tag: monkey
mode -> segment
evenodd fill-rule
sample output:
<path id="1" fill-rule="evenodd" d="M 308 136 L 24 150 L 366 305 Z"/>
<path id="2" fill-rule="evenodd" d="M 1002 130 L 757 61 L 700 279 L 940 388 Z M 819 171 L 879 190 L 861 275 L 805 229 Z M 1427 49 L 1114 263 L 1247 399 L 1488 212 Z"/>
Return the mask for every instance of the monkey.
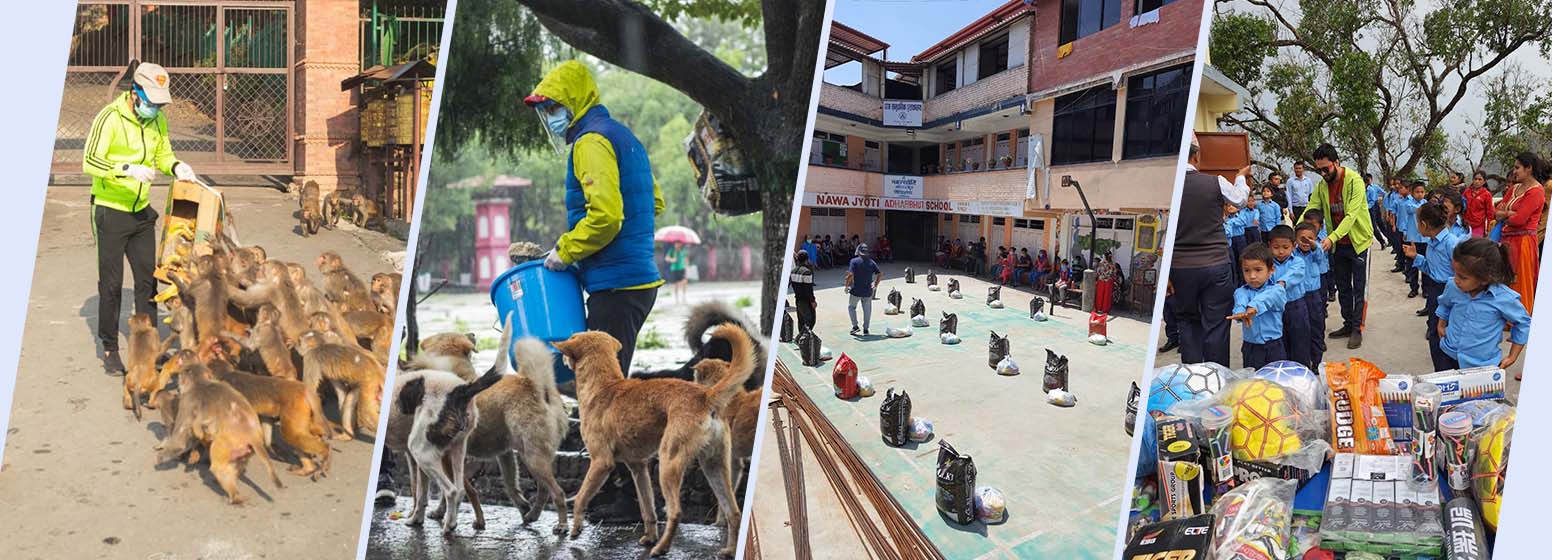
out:
<path id="1" fill-rule="evenodd" d="M 346 306 L 345 311 L 368 310 L 376 308 L 376 304 L 372 301 L 371 294 L 367 287 L 343 262 L 342 258 L 335 251 L 324 251 L 316 259 L 315 266 L 323 276 L 322 290 L 327 299 Z"/>
<path id="2" fill-rule="evenodd" d="M 258 308 L 258 321 L 251 330 L 251 334 L 246 337 L 231 336 L 244 348 L 257 354 L 265 370 L 270 376 L 299 381 L 300 376 L 291 358 L 291 350 L 287 345 L 283 331 L 280 326 L 281 312 L 273 304 L 265 303 Z"/>
<path id="3" fill-rule="evenodd" d="M 140 420 L 142 416 L 140 410 L 142 397 L 150 397 L 151 403 L 147 405 L 154 408 L 154 396 L 165 386 L 157 384 L 158 374 L 156 363 L 161 344 L 157 329 L 148 314 L 136 313 L 129 318 L 129 327 L 127 355 L 128 360 L 127 371 L 124 377 L 123 406 L 132 411 L 135 419 Z"/>
<path id="4" fill-rule="evenodd" d="M 393 332 L 393 316 L 384 312 L 374 311 L 351 311 L 343 315 L 343 319 L 355 336 L 359 337 L 358 343 L 364 341 L 363 347 L 373 352 L 381 362 L 386 363 Z"/>
<path id="5" fill-rule="evenodd" d="M 377 306 L 378 310 L 392 317 L 396 314 L 397 301 L 402 281 L 402 275 L 398 273 L 378 273 L 371 276 L 370 291 L 372 295 L 372 299 Z"/>
<path id="6" fill-rule="evenodd" d="M 301 221 L 300 228 L 303 237 L 316 234 L 323 221 L 323 217 L 320 211 L 319 186 L 315 181 L 309 180 L 302 185 L 299 195 L 300 217 Z"/>
<path id="7" fill-rule="evenodd" d="M 219 259 L 214 254 L 197 257 L 194 261 L 190 280 L 186 283 L 176 275 L 169 275 L 176 287 L 183 304 L 192 308 L 196 340 L 202 340 L 207 337 L 216 336 L 225 331 L 228 299 L 228 285 L 225 275 L 225 269 L 219 265 Z"/>
<path id="8" fill-rule="evenodd" d="M 260 246 L 256 245 L 234 249 L 228 263 L 229 267 L 228 277 L 240 287 L 245 288 L 250 285 L 257 282 L 261 265 L 267 258 L 267 252 Z"/>
<path id="9" fill-rule="evenodd" d="M 365 229 L 370 229 L 371 224 L 376 223 L 378 227 L 382 227 L 381 218 L 381 212 L 377 202 L 359 193 L 352 195 L 352 203 L 355 215 L 352 223 L 357 227 Z"/>
<path id="10" fill-rule="evenodd" d="M 304 338 L 298 349 L 303 358 L 303 384 L 315 395 L 322 382 L 327 381 L 333 386 L 341 411 L 341 431 L 334 434 L 334 439 L 345 440 L 354 438 L 358 423 L 362 431 L 375 436 L 383 382 L 386 372 L 383 364 L 369 352 L 355 345 L 326 342 L 321 336 Z M 321 400 L 313 400 L 316 412 L 322 415 Z"/>
<path id="11" fill-rule="evenodd" d="M 278 423 L 282 440 L 296 452 L 299 464 L 287 469 L 297 476 L 309 476 L 314 480 L 326 475 L 331 463 L 329 446 L 325 439 L 325 419 L 310 406 L 304 385 L 298 380 L 255 375 L 235 369 L 229 356 L 216 344 L 201 349 L 198 359 L 220 380 L 230 385 L 247 398 L 266 427 Z M 181 363 L 189 357 L 181 351 L 176 358 Z"/>
<path id="12" fill-rule="evenodd" d="M 336 229 L 339 219 L 343 213 L 353 210 L 350 207 L 351 203 L 350 199 L 344 198 L 341 191 L 336 189 L 324 197 L 322 206 L 323 216 L 323 224 L 329 229 Z"/>
<path id="13" fill-rule="evenodd" d="M 245 288 L 232 290 L 229 295 L 229 300 L 244 309 L 255 309 L 265 303 L 272 303 L 280 312 L 279 323 L 288 345 L 292 347 L 307 328 L 307 318 L 292 282 L 285 263 L 275 260 L 267 260 L 262 264 L 259 282 Z"/>
<path id="14" fill-rule="evenodd" d="M 184 305 L 182 298 L 174 297 L 167 300 L 165 304 L 169 311 L 169 316 L 167 320 L 173 333 L 161 345 L 159 353 L 164 354 L 170 350 L 172 343 L 176 341 L 181 349 L 193 349 L 197 347 L 197 339 L 195 333 L 195 326 L 192 311 L 188 306 Z"/>
<path id="15" fill-rule="evenodd" d="M 256 412 L 250 402 L 232 386 L 216 380 L 207 366 L 196 363 L 185 363 L 178 373 L 180 389 L 170 434 L 155 447 L 158 465 L 172 461 L 203 446 L 209 456 L 211 473 L 225 493 L 230 504 L 240 506 L 246 499 L 238 493 L 238 481 L 251 457 L 258 457 L 267 469 L 275 488 L 285 488 L 273 466 Z"/>

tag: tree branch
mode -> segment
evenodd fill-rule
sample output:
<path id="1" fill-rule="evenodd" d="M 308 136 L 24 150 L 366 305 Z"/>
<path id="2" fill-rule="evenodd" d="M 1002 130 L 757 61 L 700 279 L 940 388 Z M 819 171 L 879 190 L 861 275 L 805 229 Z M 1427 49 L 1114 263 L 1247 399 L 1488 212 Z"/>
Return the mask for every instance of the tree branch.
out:
<path id="1" fill-rule="evenodd" d="M 567 43 L 614 64 L 657 80 L 682 92 L 717 115 L 727 118 L 734 114 L 742 97 L 751 86 L 752 81 L 691 41 L 645 6 L 628 0 L 517 0 L 530 8 L 549 31 Z"/>
<path id="2" fill-rule="evenodd" d="M 793 42 L 797 33 L 798 22 L 792 15 L 796 12 L 795 0 L 762 0 L 761 5 L 762 10 L 767 64 L 766 75 L 778 81 L 784 81 L 792 71 L 792 60 L 794 56 Z"/>

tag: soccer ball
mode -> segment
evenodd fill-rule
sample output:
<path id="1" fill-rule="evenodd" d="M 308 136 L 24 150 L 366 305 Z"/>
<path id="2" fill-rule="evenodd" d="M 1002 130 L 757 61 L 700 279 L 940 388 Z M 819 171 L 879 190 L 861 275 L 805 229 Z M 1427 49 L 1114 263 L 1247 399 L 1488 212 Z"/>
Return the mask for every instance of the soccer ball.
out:
<path id="1" fill-rule="evenodd" d="M 1230 428 L 1230 446 L 1236 460 L 1260 461 L 1279 457 L 1297 451 L 1303 444 L 1294 427 L 1297 416 L 1295 404 L 1289 390 L 1279 384 L 1262 379 L 1251 379 L 1231 385 L 1222 398 L 1234 411 Z"/>
<path id="2" fill-rule="evenodd" d="M 1155 370 L 1150 386 L 1147 410 L 1151 412 L 1167 412 L 1171 406 L 1179 402 L 1194 400 L 1214 394 L 1222 388 L 1227 370 L 1223 366 L 1213 363 L 1202 363 L 1198 364 L 1179 364 L 1163 366 Z"/>
<path id="3" fill-rule="evenodd" d="M 1274 382 L 1287 388 L 1298 398 L 1300 403 L 1310 410 L 1324 410 L 1328 408 L 1329 398 L 1324 398 L 1325 389 L 1315 373 L 1301 364 L 1291 361 L 1283 360 L 1273 362 L 1263 367 L 1255 373 L 1256 377 Z"/>
<path id="4" fill-rule="evenodd" d="M 1473 490 L 1482 511 L 1483 519 L 1490 529 L 1496 531 L 1503 490 L 1505 472 L 1508 458 L 1515 414 L 1511 411 L 1493 422 L 1477 439 L 1477 451 L 1472 470 Z"/>

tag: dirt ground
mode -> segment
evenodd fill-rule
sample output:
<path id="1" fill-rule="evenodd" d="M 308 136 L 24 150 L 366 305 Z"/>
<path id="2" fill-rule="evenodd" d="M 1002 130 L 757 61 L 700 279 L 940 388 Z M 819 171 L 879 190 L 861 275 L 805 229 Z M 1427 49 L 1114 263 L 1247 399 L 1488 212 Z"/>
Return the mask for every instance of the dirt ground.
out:
<path id="1" fill-rule="evenodd" d="M 261 465 L 251 462 L 240 488 L 250 501 L 240 508 L 228 505 L 203 463 L 155 465 L 153 446 L 166 431 L 153 411 L 147 421 L 137 422 L 120 404 L 121 378 L 106 376 L 95 353 L 96 304 L 95 252 L 89 226 L 88 188 L 60 186 L 48 190 L 3 466 L 0 475 L 0 525 L 6 528 L 7 558 L 354 558 L 372 457 L 372 440 L 333 442 L 333 466 L 329 477 L 317 482 L 280 472 L 285 489 L 274 489 Z M 296 198 L 268 188 L 227 189 L 228 201 L 243 244 L 264 245 L 272 258 L 305 263 L 315 283 L 319 279 L 311 261 L 323 250 L 336 250 L 360 277 L 393 270 L 403 256 L 403 241 L 346 226 L 307 239 L 297 236 Z M 128 317 L 132 292 L 126 271 L 123 322 Z M 166 188 L 153 189 L 153 205 L 165 202 Z"/>
<path id="2" fill-rule="evenodd" d="M 878 394 L 850 401 L 834 398 L 830 374 L 833 361 L 814 368 L 803 366 L 792 344 L 780 344 L 779 355 L 807 393 L 945 556 L 952 558 L 1110 558 L 1113 549 L 1131 440 L 1122 428 L 1129 382 L 1142 379 L 1145 352 L 1150 351 L 1147 322 L 1117 317 L 1107 326 L 1112 344 L 1102 347 L 1087 343 L 1087 313 L 1060 307 L 1051 321 L 1041 323 L 1028 319 L 1028 288 L 1001 290 L 1006 309 L 986 307 L 987 281 L 939 271 L 940 284 L 959 277 L 965 298 L 956 300 L 926 289 L 922 263 L 914 263 L 918 283 L 904 284 L 901 263 L 882 265 L 885 275 L 874 310 L 870 336 L 850 337 L 841 268 L 816 274 L 819 309 L 815 331 L 837 358 L 844 352 L 858 362 L 860 375 L 870 378 Z M 959 452 L 973 456 L 978 471 L 977 486 L 994 486 L 1006 496 L 1008 517 L 1000 524 L 953 525 L 935 507 L 935 464 L 939 440 L 949 441 Z M 864 557 L 861 538 L 854 532 L 811 453 L 803 455 L 811 548 L 845 557 Z M 763 439 L 753 511 L 764 555 L 775 558 L 792 556 L 792 538 L 775 438 Z M 880 441 L 878 407 L 889 388 L 908 390 L 913 402 L 912 415 L 934 421 L 934 439 L 893 449 Z M 1041 384 L 1047 348 L 1070 357 L 1070 388 L 1077 398 L 1077 406 L 1063 409 L 1046 403 Z M 913 297 L 923 299 L 932 324 L 903 339 L 885 338 L 885 328 L 909 325 L 909 316 L 882 314 L 889 289 L 900 289 L 907 309 Z M 1012 354 L 1023 372 L 1013 377 L 998 376 L 987 363 L 988 329 L 1011 338 Z M 943 311 L 958 313 L 961 345 L 943 346 L 937 335 L 937 321 Z"/>

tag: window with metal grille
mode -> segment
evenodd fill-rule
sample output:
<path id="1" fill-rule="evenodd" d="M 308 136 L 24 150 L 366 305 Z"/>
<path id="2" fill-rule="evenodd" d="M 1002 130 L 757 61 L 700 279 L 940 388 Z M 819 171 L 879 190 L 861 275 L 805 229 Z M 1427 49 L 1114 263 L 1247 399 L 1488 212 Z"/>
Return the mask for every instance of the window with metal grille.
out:
<path id="1" fill-rule="evenodd" d="M 1183 65 L 1147 74 L 1131 77 L 1128 81 L 1124 138 L 1123 159 L 1129 159 L 1179 154 L 1189 91 L 1191 65 Z"/>
<path id="2" fill-rule="evenodd" d="M 1009 43 L 1008 35 L 1004 34 L 1000 37 L 982 42 L 979 51 L 979 68 L 978 77 L 983 79 L 1008 69 Z"/>
<path id="3" fill-rule="evenodd" d="M 935 95 L 942 95 L 951 91 L 957 87 L 957 63 L 951 56 L 948 60 L 938 65 L 936 69 L 935 76 L 937 85 Z"/>
<path id="4" fill-rule="evenodd" d="M 1120 0 L 1061 0 L 1061 22 L 1059 32 L 1059 44 L 1070 43 L 1119 23 L 1120 19 Z"/>
<path id="5" fill-rule="evenodd" d="M 1055 100 L 1052 140 L 1052 164 L 1058 165 L 1111 160 L 1113 152 L 1113 144 L 1116 95 L 1108 86 L 1103 85 L 1059 97 Z"/>
<path id="6" fill-rule="evenodd" d="M 811 151 L 810 163 L 844 166 L 847 162 L 846 135 L 837 134 L 820 131 L 814 131 L 814 145 Z"/>

